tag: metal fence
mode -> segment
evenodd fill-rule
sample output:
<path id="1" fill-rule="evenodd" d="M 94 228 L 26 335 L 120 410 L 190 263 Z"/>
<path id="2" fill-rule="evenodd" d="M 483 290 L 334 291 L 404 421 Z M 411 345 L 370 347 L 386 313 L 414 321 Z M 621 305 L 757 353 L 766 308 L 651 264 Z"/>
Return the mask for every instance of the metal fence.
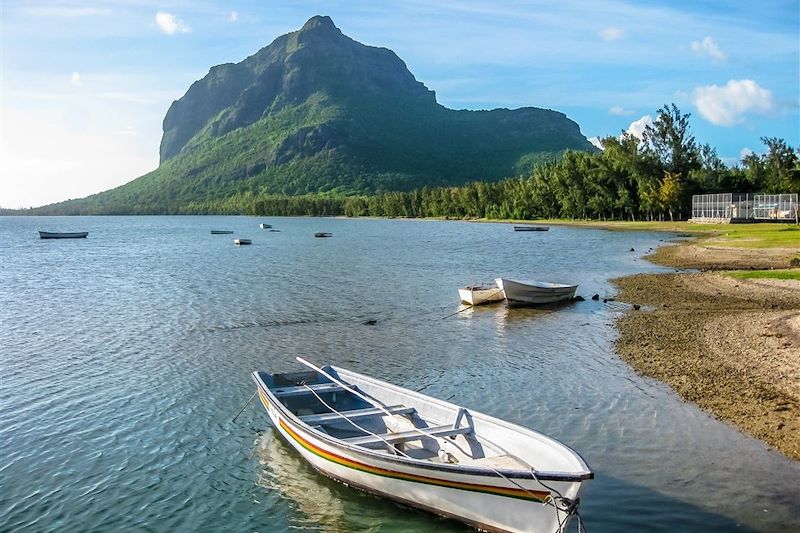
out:
<path id="1" fill-rule="evenodd" d="M 798 206 L 798 194 L 756 194 L 722 193 L 714 194 L 693 195 L 692 200 L 692 220 L 699 222 L 706 221 L 723 222 L 735 220 L 794 220 L 796 215 L 795 211 Z"/>

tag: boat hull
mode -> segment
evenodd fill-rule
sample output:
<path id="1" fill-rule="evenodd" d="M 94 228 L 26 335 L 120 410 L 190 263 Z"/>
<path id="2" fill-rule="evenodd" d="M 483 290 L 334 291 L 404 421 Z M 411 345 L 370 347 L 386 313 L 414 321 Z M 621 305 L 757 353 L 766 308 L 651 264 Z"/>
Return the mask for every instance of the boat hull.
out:
<path id="1" fill-rule="evenodd" d="M 568 301 L 574 297 L 578 285 L 570 285 L 551 283 L 538 282 L 524 283 L 512 280 L 497 277 L 496 282 L 498 287 L 502 288 L 506 298 L 509 303 L 522 305 L 540 305 Z"/>
<path id="2" fill-rule="evenodd" d="M 548 231 L 550 227 L 542 226 L 514 226 L 514 231 Z"/>
<path id="3" fill-rule="evenodd" d="M 59 233 L 52 232 L 38 231 L 39 235 L 41 239 L 74 239 L 85 238 L 88 236 L 88 232 Z"/>
<path id="4" fill-rule="evenodd" d="M 504 297 L 502 289 L 495 287 L 491 287 L 487 288 L 474 289 L 470 288 L 462 288 L 458 290 L 461 302 L 473 306 L 499 302 L 504 300 Z"/>
<path id="5" fill-rule="evenodd" d="M 546 488 L 529 475 L 527 479 L 518 477 L 511 481 L 490 471 L 478 473 L 473 470 L 462 473 L 453 469 L 440 469 L 433 465 L 417 465 L 395 459 L 387 454 L 376 455 L 328 438 L 294 419 L 256 377 L 259 397 L 278 433 L 317 471 L 346 485 L 443 516 L 461 521 L 485 531 L 504 532 L 559 531 L 559 523 L 566 531 L 566 523 L 570 518 L 567 513 L 542 503 L 551 497 L 550 488 Z M 579 481 L 548 480 L 546 484 L 572 500 L 578 498 L 583 484 Z"/>

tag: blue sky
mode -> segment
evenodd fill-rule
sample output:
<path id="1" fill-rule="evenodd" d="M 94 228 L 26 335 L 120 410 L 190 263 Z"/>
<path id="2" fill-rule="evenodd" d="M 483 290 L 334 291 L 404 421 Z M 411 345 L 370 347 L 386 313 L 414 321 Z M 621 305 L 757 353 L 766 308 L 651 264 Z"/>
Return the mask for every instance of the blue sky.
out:
<path id="1" fill-rule="evenodd" d="M 764 152 L 760 136 L 781 137 L 795 147 L 800 145 L 800 1 L 498 1 L 478 0 L 247 2 L 117 0 L 2 0 L 2 139 L 0 150 L 0 207 L 26 207 L 79 197 L 115 187 L 157 167 L 161 124 L 169 105 L 215 64 L 241 61 L 282 34 L 298 29 L 313 14 L 329 15 L 345 34 L 366 44 L 391 48 L 405 61 L 414 76 L 436 92 L 439 102 L 451 108 L 483 109 L 530 106 L 560 110 L 577 122 L 587 137 L 615 135 L 656 115 L 658 107 L 675 102 L 684 113 L 691 113 L 692 132 L 701 143 L 710 143 L 727 162 L 736 162 L 744 151 Z"/>

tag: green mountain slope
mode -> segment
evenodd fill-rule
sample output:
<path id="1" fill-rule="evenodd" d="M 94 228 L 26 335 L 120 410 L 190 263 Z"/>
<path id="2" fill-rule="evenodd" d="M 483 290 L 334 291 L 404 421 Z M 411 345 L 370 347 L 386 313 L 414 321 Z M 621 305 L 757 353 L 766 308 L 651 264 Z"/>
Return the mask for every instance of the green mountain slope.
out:
<path id="1" fill-rule="evenodd" d="M 492 180 L 525 172 L 536 162 L 553 157 L 565 149 L 594 150 L 575 123 L 559 112 L 535 108 L 482 111 L 450 110 L 436 103 L 435 94 L 415 79 L 401 59 L 388 49 L 363 45 L 343 35 L 328 17 L 312 17 L 300 30 L 283 36 L 240 63 L 215 66 L 171 106 L 164 119 L 159 168 L 123 186 L 96 195 L 43 208 L 58 213 L 179 213 L 185 205 L 244 193 L 297 195 L 311 193 L 348 194 L 406 190 L 425 185 L 456 185 L 477 179 Z"/>

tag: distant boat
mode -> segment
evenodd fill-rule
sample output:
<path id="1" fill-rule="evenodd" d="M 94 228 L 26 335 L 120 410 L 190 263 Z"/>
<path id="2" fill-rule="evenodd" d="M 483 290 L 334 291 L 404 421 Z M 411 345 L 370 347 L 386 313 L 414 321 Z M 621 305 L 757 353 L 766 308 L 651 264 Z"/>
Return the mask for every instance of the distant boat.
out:
<path id="1" fill-rule="evenodd" d="M 211 230 L 211 234 L 217 235 L 222 234 L 231 234 L 235 233 L 231 230 Z"/>
<path id="2" fill-rule="evenodd" d="M 550 227 L 544 226 L 536 226 L 528 225 L 518 226 L 514 225 L 514 231 L 548 231 Z"/>
<path id="3" fill-rule="evenodd" d="M 274 229 L 270 229 L 269 232 L 280 232 L 280 230 Z"/>
<path id="4" fill-rule="evenodd" d="M 262 229 L 267 229 L 272 228 L 272 225 L 264 223 L 262 223 L 258 226 Z"/>
<path id="5" fill-rule="evenodd" d="M 258 394 L 276 431 L 317 471 L 348 486 L 385 497 L 463 522 L 485 531 L 510 531 L 564 532 L 576 511 L 585 482 L 593 478 L 593 473 L 578 453 L 556 440 L 533 430 L 405 388 L 334 366 L 315 367 L 301 359 L 314 370 L 285 373 L 252 372 Z M 511 394 L 508 401 L 520 401 Z"/>
<path id="6" fill-rule="evenodd" d="M 234 244 L 239 245 L 249 245 L 253 242 L 249 239 L 238 238 L 240 239 L 234 239 Z"/>
<path id="7" fill-rule="evenodd" d="M 332 233 L 326 232 L 318 232 L 313 235 L 318 238 L 323 238 L 332 237 L 333 235 Z"/>
<path id="8" fill-rule="evenodd" d="M 507 300 L 511 304 L 525 304 L 532 305 L 553 303 L 572 299 L 577 289 L 577 285 L 571 285 L 538 281 L 522 282 L 501 278 L 496 278 L 496 283 L 503 291 Z"/>
<path id="9" fill-rule="evenodd" d="M 54 232 L 38 231 L 40 239 L 74 239 L 85 238 L 88 236 L 88 232 Z"/>
<path id="10" fill-rule="evenodd" d="M 475 286 L 469 286 L 458 289 L 461 302 L 468 304 L 473 306 L 483 304 L 493 303 L 501 301 L 505 298 L 502 289 L 495 285 L 479 285 Z"/>

